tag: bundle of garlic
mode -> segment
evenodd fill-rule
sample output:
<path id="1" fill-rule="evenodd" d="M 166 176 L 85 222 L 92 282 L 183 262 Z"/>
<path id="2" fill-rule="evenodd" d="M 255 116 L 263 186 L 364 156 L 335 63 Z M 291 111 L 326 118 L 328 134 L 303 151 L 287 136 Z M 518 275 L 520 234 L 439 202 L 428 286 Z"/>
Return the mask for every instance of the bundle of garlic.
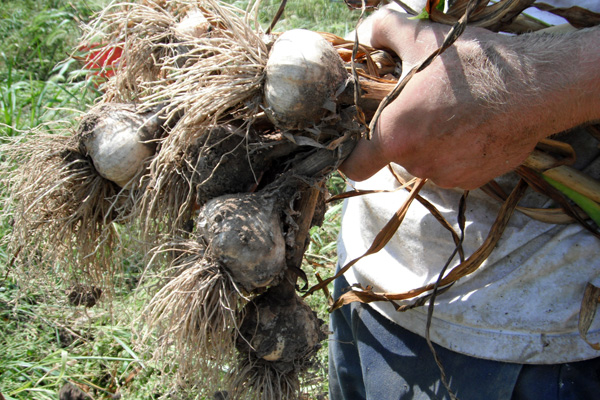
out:
<path id="1" fill-rule="evenodd" d="M 31 135 L 27 142 L 5 146 L 3 152 L 23 166 L 10 171 L 12 203 L 17 205 L 11 247 L 20 263 L 33 265 L 36 253 L 43 252 L 50 267 L 66 260 L 74 276 L 88 273 L 105 278 L 120 262 L 122 246 L 148 255 L 146 276 L 158 277 L 160 283 L 144 313 L 147 341 L 158 331 L 157 357 L 174 354 L 180 381 L 192 381 L 191 376 L 205 376 L 202 394 L 225 388 L 236 398 L 296 398 L 299 394 L 299 374 L 305 372 L 325 335 L 321 323 L 295 292 L 309 228 L 322 218 L 316 204 L 324 203 L 320 185 L 345 158 L 366 128 L 354 99 L 349 65 L 338 54 L 346 51 L 349 43 L 330 35 L 296 29 L 279 35 L 267 35 L 252 27 L 247 13 L 215 0 L 172 0 L 161 2 L 142 2 L 110 5 L 89 28 L 84 43 L 103 42 L 103 48 L 93 48 L 100 55 L 117 48 L 123 52 L 111 78 L 100 87 L 105 93 L 100 102 L 85 114 L 67 136 Z M 28 237 L 36 238 L 36 246 L 28 247 Z"/>

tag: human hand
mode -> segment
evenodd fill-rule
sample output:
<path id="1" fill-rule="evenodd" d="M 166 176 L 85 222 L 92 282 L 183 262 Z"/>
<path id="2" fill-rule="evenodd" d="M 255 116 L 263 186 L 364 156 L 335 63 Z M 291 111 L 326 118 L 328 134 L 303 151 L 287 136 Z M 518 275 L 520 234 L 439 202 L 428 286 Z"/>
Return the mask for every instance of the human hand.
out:
<path id="1" fill-rule="evenodd" d="M 573 42 L 562 37 L 538 35 L 508 36 L 477 28 L 468 28 L 458 41 L 423 71 L 414 76 L 397 99 L 383 111 L 370 140 L 361 140 L 340 169 L 352 180 L 365 180 L 392 161 L 400 164 L 413 175 L 429 179 L 443 187 L 477 188 L 492 179 L 517 167 L 530 153 L 540 139 L 600 116 L 597 99 L 596 109 L 591 111 L 584 98 L 598 98 L 598 74 L 588 79 L 573 73 L 572 66 L 565 62 L 565 52 L 573 54 Z M 373 47 L 389 49 L 399 55 L 406 71 L 419 63 L 440 46 L 449 27 L 422 21 L 410 20 L 403 14 L 389 10 L 381 10 L 373 16 L 370 43 Z M 574 54 L 569 62 L 579 62 L 582 54 Z M 597 29 L 594 39 L 597 46 Z M 590 94 L 583 96 L 581 90 Z"/>

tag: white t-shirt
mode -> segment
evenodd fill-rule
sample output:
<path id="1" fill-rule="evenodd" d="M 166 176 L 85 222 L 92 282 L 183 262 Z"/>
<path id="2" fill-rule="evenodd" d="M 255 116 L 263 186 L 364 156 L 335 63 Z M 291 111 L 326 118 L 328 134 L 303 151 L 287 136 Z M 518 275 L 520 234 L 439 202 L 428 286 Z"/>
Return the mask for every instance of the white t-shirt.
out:
<path id="1" fill-rule="evenodd" d="M 578 334 L 578 316 L 585 287 L 588 281 L 600 287 L 600 241 L 578 224 L 554 225 L 536 221 L 516 211 L 492 255 L 477 271 L 459 280 L 446 292 L 437 296 L 430 332 L 432 341 L 452 350 L 477 357 L 517 363 L 557 363 L 587 359 L 600 356 L 600 351 L 593 350 Z M 415 201 L 397 233 L 383 250 L 360 261 L 345 274 L 347 282 L 371 286 L 375 292 L 399 293 L 435 282 L 442 268 L 455 246 L 451 236 L 422 205 Z M 344 204 L 342 226 L 338 243 L 339 262 L 341 266 L 365 253 L 376 235 L 403 203 L 408 193 L 403 190 L 391 193 L 381 193 L 352 198 Z M 500 204 L 477 189 L 471 192 L 467 201 L 467 225 L 463 247 L 467 258 L 483 243 L 498 212 Z M 391 303 L 377 302 L 370 305 L 404 328 L 424 336 L 427 316 L 427 306 L 399 313 Z M 458 233 L 456 211 L 462 191 L 442 189 L 428 183 L 420 194 L 434 204 Z M 398 185 L 391 173 L 386 168 L 367 181 L 355 184 L 357 189 L 391 189 Z M 592 343 L 600 342 L 600 315 L 593 323 L 587 337 Z M 532 206 L 540 206 L 547 200 L 531 192 L 525 200 Z M 596 150 L 598 143 L 586 136 L 582 144 Z M 396 171 L 406 178 L 411 178 L 401 167 L 395 166 Z M 577 139 L 586 133 L 569 134 L 569 139 Z M 516 177 L 508 175 L 501 179 L 514 182 Z M 592 152 L 587 155 L 590 160 L 598 156 Z"/>

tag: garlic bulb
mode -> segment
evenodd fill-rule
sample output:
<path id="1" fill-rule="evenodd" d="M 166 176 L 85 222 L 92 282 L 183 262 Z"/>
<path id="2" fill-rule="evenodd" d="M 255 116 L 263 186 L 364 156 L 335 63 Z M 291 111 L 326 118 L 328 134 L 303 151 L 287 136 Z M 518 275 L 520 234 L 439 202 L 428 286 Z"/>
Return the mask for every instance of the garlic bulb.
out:
<path id="1" fill-rule="evenodd" d="M 290 129 L 299 129 L 316 124 L 330 111 L 335 111 L 335 97 L 344 87 L 348 76 L 343 63 L 337 52 L 330 43 L 317 33 L 301 29 L 296 29 L 284 33 L 277 39 L 271 50 L 265 71 L 266 77 L 264 88 L 264 96 L 267 114 L 277 126 Z"/>

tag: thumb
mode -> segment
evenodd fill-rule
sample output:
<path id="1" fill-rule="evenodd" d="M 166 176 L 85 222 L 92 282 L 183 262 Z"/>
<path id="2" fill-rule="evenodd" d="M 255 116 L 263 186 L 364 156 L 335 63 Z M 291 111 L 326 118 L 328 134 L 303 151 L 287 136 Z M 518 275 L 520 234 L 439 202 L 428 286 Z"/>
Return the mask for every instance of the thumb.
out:
<path id="1" fill-rule="evenodd" d="M 384 158 L 379 148 L 376 135 L 370 140 L 363 139 L 359 141 L 354 149 L 347 159 L 340 165 L 339 170 L 343 173 L 350 179 L 354 181 L 362 181 L 369 178 L 387 165 L 390 162 Z"/>

